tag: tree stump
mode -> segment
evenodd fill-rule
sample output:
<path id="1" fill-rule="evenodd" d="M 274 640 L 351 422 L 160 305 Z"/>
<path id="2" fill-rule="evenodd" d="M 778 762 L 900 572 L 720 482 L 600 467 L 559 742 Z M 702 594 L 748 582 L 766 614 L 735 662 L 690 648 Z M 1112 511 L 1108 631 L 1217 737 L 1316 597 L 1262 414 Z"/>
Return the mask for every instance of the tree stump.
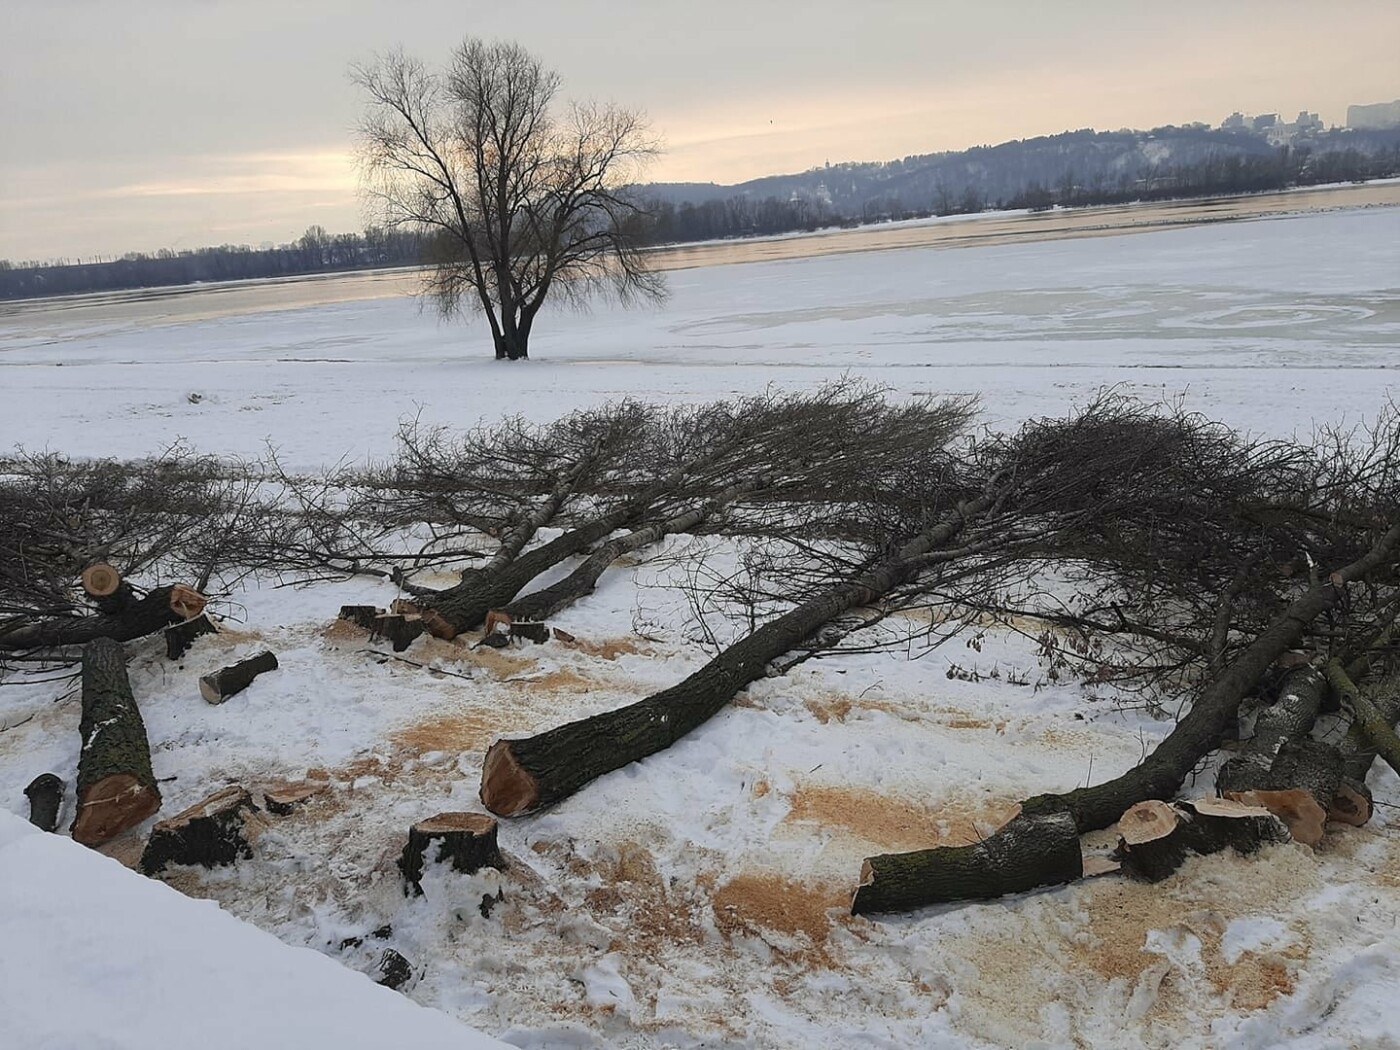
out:
<path id="1" fill-rule="evenodd" d="M 269 813 L 280 816 L 288 815 L 297 807 L 316 795 L 326 790 L 329 785 L 327 781 L 313 781 L 293 783 L 283 783 L 263 788 L 262 793 L 265 808 Z"/>
<path id="2" fill-rule="evenodd" d="M 1119 822 L 1120 838 L 1114 856 L 1120 863 L 1123 872 L 1140 881 L 1158 882 L 1175 873 L 1190 853 L 1208 855 L 1230 847 L 1243 854 L 1255 852 L 1267 843 L 1287 841 L 1288 834 L 1281 822 L 1266 809 L 1226 799 L 1201 799 L 1176 805 L 1156 800 L 1143 801 L 1130 808 Z"/>
<path id="3" fill-rule="evenodd" d="M 367 630 L 375 630 L 377 617 L 385 614 L 385 610 L 372 605 L 345 605 L 340 608 L 339 619 L 347 621 Z"/>
<path id="4" fill-rule="evenodd" d="M 433 861 L 450 860 L 454 870 L 470 874 L 484 867 L 502 868 L 505 864 L 497 844 L 497 821 L 484 814 L 461 812 L 448 812 L 414 824 L 410 829 L 408 839 L 398 864 L 403 877 L 405 894 L 422 895 L 421 881 L 428 849 L 435 841 L 438 845 Z"/>
<path id="5" fill-rule="evenodd" d="M 409 644 L 425 631 L 424 618 L 397 613 L 377 614 L 372 631 L 372 638 L 382 638 L 390 642 L 394 652 L 401 652 L 408 648 Z"/>
<path id="6" fill-rule="evenodd" d="M 47 832 L 54 832 L 57 827 L 64 791 L 64 783 L 60 777 L 50 773 L 44 773 L 35 778 L 26 788 L 24 792 L 30 803 L 30 823 Z"/>
<path id="7" fill-rule="evenodd" d="M 852 915 L 907 910 L 928 905 L 973 900 L 982 900 L 1075 880 L 1083 875 L 1083 856 L 1074 820 L 1067 812 L 1033 817 L 1017 816 L 981 842 L 964 846 L 948 846 L 907 853 L 867 857 L 851 907 Z"/>
<path id="8" fill-rule="evenodd" d="M 89 846 L 99 845 L 146 819 L 160 809 L 161 797 L 152 771 L 149 746 L 143 721 L 133 697 L 126 668 L 126 656 L 121 643 L 109 638 L 97 638 L 84 646 L 82 664 L 82 711 L 80 730 L 82 742 L 77 779 L 77 809 L 71 832 L 74 840 Z"/>
<path id="9" fill-rule="evenodd" d="M 158 873 L 171 863 L 209 867 L 230 865 L 241 857 L 252 857 L 252 850 L 244 832 L 247 815 L 256 810 L 251 794 L 244 788 L 235 785 L 224 788 L 174 817 L 156 824 L 140 860 L 140 869 L 147 875 Z"/>
<path id="10" fill-rule="evenodd" d="M 206 612 L 195 617 L 167 627 L 163 633 L 166 644 L 167 658 L 173 660 L 181 659 L 197 637 L 217 633 L 217 627 Z"/>
<path id="11" fill-rule="evenodd" d="M 275 655 L 268 650 L 200 678 L 199 684 L 201 695 L 210 705 L 218 705 L 247 688 L 259 674 L 275 669 L 279 666 Z"/>

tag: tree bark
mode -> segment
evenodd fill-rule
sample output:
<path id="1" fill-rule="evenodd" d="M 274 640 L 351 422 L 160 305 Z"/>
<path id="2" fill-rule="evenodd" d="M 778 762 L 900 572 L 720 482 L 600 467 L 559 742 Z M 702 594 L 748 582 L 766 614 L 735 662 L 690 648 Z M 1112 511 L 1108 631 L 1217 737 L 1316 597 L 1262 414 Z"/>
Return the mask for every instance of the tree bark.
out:
<path id="1" fill-rule="evenodd" d="M 488 809 L 500 816 L 519 816 L 562 800 L 596 778 L 665 749 L 723 709 L 740 690 L 764 674 L 769 661 L 786 652 L 836 615 L 873 602 L 923 570 L 919 558 L 962 533 L 967 522 L 993 506 L 991 497 L 982 497 L 906 543 L 896 554 L 870 570 L 803 603 L 736 642 L 679 684 L 629 706 L 570 723 L 522 740 L 498 740 L 488 751 L 483 769 L 481 799 Z"/>
<path id="2" fill-rule="evenodd" d="M 164 634 L 168 659 L 179 660 L 198 637 L 217 633 L 217 627 L 207 614 L 202 613 L 196 617 L 171 625 L 165 629 Z"/>
<path id="3" fill-rule="evenodd" d="M 1233 792 L 1268 788 L 1275 758 L 1283 744 L 1302 739 L 1310 732 L 1323 705 L 1328 683 L 1322 672 L 1305 664 L 1290 670 L 1281 681 L 1276 701 L 1258 712 L 1253 734 L 1221 768 L 1216 781 L 1217 794 Z"/>
<path id="4" fill-rule="evenodd" d="M 56 831 L 64 792 L 64 781 L 53 773 L 44 773 L 35 778 L 26 788 L 24 792 L 30 803 L 30 823 L 47 832 Z"/>
<path id="5" fill-rule="evenodd" d="M 170 624 L 187 618 L 183 612 L 176 609 L 172 604 L 182 604 L 188 594 L 198 594 L 190 589 L 176 586 L 159 588 L 128 604 L 118 612 L 87 616 L 62 616 L 23 622 L 8 628 L 0 628 L 0 652 L 80 645 L 102 638 L 123 642 L 158 632 Z"/>
<path id="6" fill-rule="evenodd" d="M 238 859 L 252 857 L 252 850 L 245 833 L 246 817 L 257 809 L 248 790 L 235 785 L 224 788 L 179 814 L 155 825 L 140 861 L 141 872 L 148 875 L 158 873 L 171 863 L 209 867 L 230 865 Z"/>
<path id="7" fill-rule="evenodd" d="M 402 652 L 417 638 L 424 633 L 426 622 L 423 617 L 415 615 L 411 616 L 400 613 L 390 613 L 376 615 L 371 634 L 371 640 L 381 638 L 390 642 L 394 652 Z"/>
<path id="8" fill-rule="evenodd" d="M 544 621 L 592 593 L 604 572 L 622 556 L 656 543 L 667 536 L 691 531 L 736 499 L 760 490 L 772 482 L 770 478 L 753 478 L 730 487 L 708 502 L 638 529 L 602 545 L 566 578 L 550 586 L 518 598 L 488 614 L 488 618 L 509 623 L 517 620 Z"/>
<path id="9" fill-rule="evenodd" d="M 1083 875 L 1083 859 L 1078 833 L 1070 816 L 1064 812 L 1033 817 L 1018 816 L 981 842 L 964 846 L 949 846 L 908 853 L 867 857 L 851 907 L 852 915 L 909 910 L 928 905 L 958 901 L 990 899 L 1039 887 L 1070 882 Z"/>
<path id="10" fill-rule="evenodd" d="M 82 713 L 80 727 L 82 741 L 77 780 L 77 810 L 71 831 L 74 840 L 93 847 L 140 823 L 160 809 L 161 797 L 152 771 L 149 746 L 143 722 L 130 689 L 124 650 L 118 640 L 98 637 L 84 647 L 82 665 Z"/>
<path id="11" fill-rule="evenodd" d="M 1124 829 L 1114 856 L 1120 863 L 1122 872 L 1140 881 L 1159 882 L 1175 872 L 1189 854 L 1208 855 L 1230 847 L 1243 854 L 1253 853 L 1267 844 L 1287 841 L 1289 836 L 1282 823 L 1267 809 L 1226 800 L 1204 799 L 1171 805 L 1155 800 L 1145 801 L 1130 808 L 1120 822 Z M 1141 815 L 1148 818 L 1139 833 L 1134 818 Z"/>
<path id="12" fill-rule="evenodd" d="M 201 695 L 210 705 L 218 705 L 247 688 L 259 674 L 278 668 L 277 656 L 269 651 L 265 651 L 201 677 L 199 684 Z"/>
<path id="13" fill-rule="evenodd" d="M 1339 602 L 1345 584 L 1364 577 L 1374 569 L 1393 560 L 1400 531 L 1400 525 L 1391 527 L 1364 556 L 1313 584 L 1284 610 L 1244 651 L 1208 684 L 1185 717 L 1144 762 L 1121 776 L 1100 785 L 1032 798 L 1024 803 L 1022 811 L 1034 815 L 1065 810 L 1071 812 L 1081 833 L 1110 826 L 1133 804 L 1148 799 L 1171 799 L 1201 758 L 1216 747 L 1237 713 L 1242 699 L 1257 686 L 1264 673 L 1285 652 L 1296 645 L 1305 626 Z"/>
<path id="14" fill-rule="evenodd" d="M 454 870 L 470 874 L 484 867 L 501 867 L 505 865 L 497 844 L 497 821 L 483 814 L 460 812 L 450 812 L 413 824 L 398 864 L 403 877 L 405 894 L 422 895 L 421 879 L 427 859 L 426 854 L 432 843 L 438 843 L 434 861 L 450 860 Z"/>

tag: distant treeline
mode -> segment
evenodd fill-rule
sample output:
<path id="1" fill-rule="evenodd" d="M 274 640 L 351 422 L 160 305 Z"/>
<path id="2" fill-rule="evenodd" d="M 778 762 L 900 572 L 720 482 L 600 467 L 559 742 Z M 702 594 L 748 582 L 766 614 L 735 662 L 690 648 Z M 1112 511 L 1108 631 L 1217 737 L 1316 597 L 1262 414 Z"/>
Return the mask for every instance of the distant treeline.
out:
<path id="1" fill-rule="evenodd" d="M 725 187 L 708 184 L 656 185 L 635 188 L 649 199 L 650 220 L 635 232 L 645 243 L 658 246 L 716 239 L 768 235 L 898 219 L 975 213 L 990 209 L 1098 205 L 1272 191 L 1295 187 L 1400 176 L 1400 129 L 1386 132 L 1322 132 L 1277 148 L 1253 133 L 1188 126 L 1117 132 L 1080 131 L 880 164 L 847 164 Z M 0 264 L 0 300 L 242 279 L 282 277 L 419 264 L 428 256 L 429 238 L 419 234 L 370 228 L 362 234 L 331 235 L 314 225 L 294 244 L 262 249 L 232 245 L 179 252 L 133 253 L 113 261 Z"/>
<path id="2" fill-rule="evenodd" d="M 368 228 L 361 234 L 329 234 L 321 226 L 312 226 L 295 243 L 265 249 L 236 244 L 179 251 L 164 249 L 152 254 L 131 252 L 118 259 L 88 262 L 13 263 L 0 259 L 0 300 L 173 286 L 194 283 L 298 276 L 420 264 L 424 256 L 425 237 L 411 232 Z"/>

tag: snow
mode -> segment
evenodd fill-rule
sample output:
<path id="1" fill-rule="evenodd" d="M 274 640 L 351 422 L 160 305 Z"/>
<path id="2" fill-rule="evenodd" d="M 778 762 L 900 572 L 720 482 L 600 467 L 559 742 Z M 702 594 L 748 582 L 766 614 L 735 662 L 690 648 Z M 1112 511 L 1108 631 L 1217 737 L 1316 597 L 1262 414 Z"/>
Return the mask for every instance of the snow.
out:
<path id="1" fill-rule="evenodd" d="M 505 1045 L 375 984 L 313 951 L 288 947 L 208 902 L 193 900 L 62 837 L 44 834 L 8 812 L 0 812 L 0 1007 L 6 1046 L 28 1050 L 146 1050 L 196 1038 L 205 1050 L 236 1050 L 317 1047 L 374 1050 L 403 1045 L 422 1050 L 484 1050 Z"/>
<path id="2" fill-rule="evenodd" d="M 595 593 L 556 621 L 580 641 L 492 651 L 422 638 L 406 654 L 426 668 L 383 657 L 363 634 L 328 626 L 340 604 L 388 604 L 396 592 L 377 581 L 247 590 L 214 610 L 235 619 L 172 665 L 155 639 L 130 645 L 132 685 L 148 729 L 167 816 L 234 782 L 252 788 L 311 775 L 328 787 L 288 816 L 259 818 L 252 860 L 209 872 L 173 867 L 158 884 L 18 821 L 28 780 L 46 770 L 71 778 L 80 745 L 71 682 L 37 682 L 0 688 L 0 867 L 0 1018 L 20 1018 L 20 1045 L 149 1045 L 165 1010 L 218 1046 L 341 1045 L 434 1045 L 462 1031 L 423 1004 L 519 1047 L 1299 1047 L 1381 1046 L 1400 1040 L 1400 846 L 1389 807 L 1365 828 L 1335 828 L 1316 852 L 1290 843 L 1254 858 L 1202 857 L 1157 887 L 1104 878 L 1006 900 L 871 921 L 846 914 L 860 860 L 873 853 L 974 840 L 996 826 L 1017 799 L 1127 770 L 1171 725 L 1075 683 L 1046 681 L 1031 644 L 1000 634 L 935 650 L 843 656 L 763 680 L 677 746 L 600 780 L 546 813 L 500 827 L 508 869 L 467 877 L 430 867 L 420 897 L 405 897 L 394 864 L 410 822 L 443 811 L 472 810 L 488 743 L 620 705 L 671 684 L 704 662 L 685 606 L 664 569 L 645 563 L 609 571 Z M 285 310 L 286 298 L 199 320 L 160 304 L 0 318 L 1 442 L 82 454 L 142 455 L 182 436 L 204 450 L 255 456 L 269 440 L 293 467 L 387 452 L 402 417 L 462 426 L 515 411 L 539 419 L 620 396 L 692 402 L 774 386 L 805 390 L 847 373 L 887 384 L 896 393 L 978 393 L 990 425 L 1066 410 L 1105 385 L 1184 403 L 1263 434 L 1373 414 L 1389 398 L 1400 333 L 1400 209 L 1377 209 L 1125 236 L 943 251 L 893 251 L 676 271 L 665 307 L 626 315 L 610 308 L 541 319 L 530 363 L 507 367 L 483 358 L 481 331 L 442 327 L 408 299 L 381 296 Z M 198 675 L 264 648 L 277 651 L 280 667 L 219 708 L 199 700 Z M 359 976 L 390 946 L 412 962 L 416 974 L 397 996 Z M 1378 802 L 1400 803 L 1400 780 L 1383 768 L 1369 782 Z"/>

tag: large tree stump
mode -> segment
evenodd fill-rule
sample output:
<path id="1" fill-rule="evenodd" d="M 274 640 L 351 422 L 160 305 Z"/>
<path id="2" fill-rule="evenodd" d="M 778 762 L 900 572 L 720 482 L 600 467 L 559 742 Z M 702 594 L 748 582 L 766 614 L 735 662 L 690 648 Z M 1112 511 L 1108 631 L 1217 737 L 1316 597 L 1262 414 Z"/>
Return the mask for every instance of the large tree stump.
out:
<path id="1" fill-rule="evenodd" d="M 1124 873 L 1140 881 L 1155 882 L 1165 879 L 1179 868 L 1189 854 L 1208 855 L 1230 847 L 1243 854 L 1253 853 L 1266 844 L 1287 841 L 1289 837 L 1282 823 L 1268 809 L 1223 799 L 1201 799 L 1173 805 L 1157 800 L 1144 801 L 1130 808 L 1121 818 L 1119 845 L 1114 854 Z"/>
<path id="2" fill-rule="evenodd" d="M 53 832 L 57 827 L 64 791 L 64 781 L 53 773 L 44 773 L 35 778 L 24 790 L 30 805 L 30 823 L 47 832 Z"/>
<path id="3" fill-rule="evenodd" d="M 390 642 L 394 652 L 403 652 L 411 642 L 424 633 L 426 622 L 423 617 L 398 613 L 376 615 L 371 638 L 382 638 Z"/>
<path id="4" fill-rule="evenodd" d="M 981 842 L 964 846 L 948 846 L 907 853 L 867 857 L 851 907 L 852 914 L 900 911 L 934 904 L 988 899 L 1045 886 L 1065 883 L 1080 878 L 1084 874 L 1082 850 L 1074 822 L 1068 812 L 1035 817 L 1017 816 Z"/>
<path id="5" fill-rule="evenodd" d="M 186 653 L 197 637 L 217 633 L 217 627 L 207 613 L 203 613 L 168 627 L 164 631 L 167 659 L 178 660 Z"/>
<path id="6" fill-rule="evenodd" d="M 218 705 L 247 688 L 258 675 L 277 668 L 278 662 L 274 653 L 265 651 L 200 678 L 199 685 L 201 695 L 210 705 Z"/>
<path id="7" fill-rule="evenodd" d="M 82 741 L 77 780 L 77 809 L 71 832 L 74 840 L 89 846 L 99 845 L 146 819 L 158 810 L 162 801 L 152 770 L 149 746 L 143 722 L 133 696 L 126 669 L 126 656 L 121 643 L 109 638 L 98 638 L 85 645 L 82 662 L 82 713 L 80 727 Z"/>
<path id="8" fill-rule="evenodd" d="M 414 824 L 410 829 L 408 839 L 398 864 L 403 877 L 405 894 L 422 895 L 421 881 L 429 848 L 437 842 L 434 861 L 450 860 L 454 870 L 470 874 L 484 867 L 500 868 L 505 864 L 497 844 L 497 821 L 484 814 L 461 812 L 447 812 Z"/>
<path id="9" fill-rule="evenodd" d="M 177 815 L 155 825 L 140 861 L 141 871 L 148 875 L 158 873 L 171 863 L 209 867 L 230 865 L 241 857 L 252 857 L 252 850 L 245 833 L 246 817 L 257 809 L 248 790 L 235 785 L 223 789 Z"/>

